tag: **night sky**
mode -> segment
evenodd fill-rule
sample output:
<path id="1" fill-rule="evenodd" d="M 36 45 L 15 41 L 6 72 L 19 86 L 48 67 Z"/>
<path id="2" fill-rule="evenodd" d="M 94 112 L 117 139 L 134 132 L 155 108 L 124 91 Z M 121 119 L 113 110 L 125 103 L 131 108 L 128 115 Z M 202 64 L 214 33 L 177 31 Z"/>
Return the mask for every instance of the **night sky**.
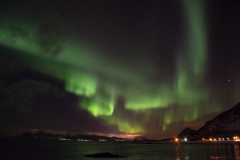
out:
<path id="1" fill-rule="evenodd" d="M 0 130 L 0 136 L 18 134 L 29 131 L 35 132 L 40 131 L 63 134 L 75 134 L 80 133 L 127 137 L 142 135 L 152 139 L 169 138 L 177 135 L 186 127 L 198 130 L 204 123 L 223 111 L 229 109 L 240 101 L 240 0 L 234 0 L 127 0 L 41 0 L 18 1 L 10 0 L 2 0 L 0 4 Z"/>

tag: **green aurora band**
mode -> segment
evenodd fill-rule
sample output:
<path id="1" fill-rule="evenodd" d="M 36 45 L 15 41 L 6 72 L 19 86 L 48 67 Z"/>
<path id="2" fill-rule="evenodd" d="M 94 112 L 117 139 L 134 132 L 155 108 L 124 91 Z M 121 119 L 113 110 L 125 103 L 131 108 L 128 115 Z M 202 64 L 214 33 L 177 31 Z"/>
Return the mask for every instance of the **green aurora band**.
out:
<path id="1" fill-rule="evenodd" d="M 69 36 L 58 40 L 54 37 L 54 33 L 44 38 L 49 39 L 53 38 L 54 42 L 51 47 L 44 47 L 39 44 L 39 39 L 37 34 L 40 24 L 15 20 L 9 21 L 3 20 L 0 26 L 0 41 L 1 45 L 20 51 L 18 56 L 19 60 L 29 65 L 36 70 L 53 76 L 63 81 L 65 85 L 65 90 L 81 97 L 78 106 L 88 111 L 96 118 L 100 118 L 110 125 L 116 125 L 121 132 L 133 133 L 149 131 L 155 132 L 156 130 L 164 131 L 170 128 L 193 120 L 205 114 L 217 111 L 220 105 L 215 103 L 209 103 L 210 90 L 203 86 L 208 59 L 207 28 L 204 21 L 205 19 L 202 1 L 195 1 L 183 0 L 183 8 L 185 11 L 188 25 L 186 26 L 187 38 L 183 37 L 178 49 L 176 48 L 175 73 L 170 80 L 165 80 L 162 74 L 163 81 L 156 83 L 152 83 L 151 79 L 155 76 L 154 70 L 155 66 L 150 62 L 143 64 L 140 61 L 130 62 L 122 64 L 112 60 L 102 54 L 105 51 L 98 51 L 91 49 L 91 47 L 82 46 L 80 41 Z M 119 96 L 124 98 L 124 104 L 123 109 L 117 112 Z M 60 54 L 56 57 L 52 56 L 59 48 L 61 46 Z M 15 26 L 20 30 L 13 32 L 11 26 Z M 154 125 L 149 125 L 152 121 L 157 121 Z M 153 117 L 158 117 L 157 120 L 153 120 Z M 239 89 L 236 93 L 239 97 Z M 187 48 L 181 47 L 186 45 Z"/>

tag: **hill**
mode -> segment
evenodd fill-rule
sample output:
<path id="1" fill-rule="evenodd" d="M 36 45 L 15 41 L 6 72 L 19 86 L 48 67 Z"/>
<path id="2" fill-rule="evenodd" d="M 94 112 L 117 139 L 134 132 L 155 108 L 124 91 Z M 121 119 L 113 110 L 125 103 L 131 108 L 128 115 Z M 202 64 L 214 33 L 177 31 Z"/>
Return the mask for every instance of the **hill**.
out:
<path id="1" fill-rule="evenodd" d="M 240 133 L 240 102 L 230 109 L 222 113 L 215 117 L 211 120 L 206 122 L 205 125 L 195 132 L 192 136 L 193 139 L 198 139 L 202 137 L 219 136 L 235 136 L 235 135 Z"/>
<path id="2" fill-rule="evenodd" d="M 197 131 L 190 128 L 186 128 L 184 129 L 183 129 L 181 133 L 176 137 L 181 138 L 186 138 L 190 136 L 196 132 Z"/>

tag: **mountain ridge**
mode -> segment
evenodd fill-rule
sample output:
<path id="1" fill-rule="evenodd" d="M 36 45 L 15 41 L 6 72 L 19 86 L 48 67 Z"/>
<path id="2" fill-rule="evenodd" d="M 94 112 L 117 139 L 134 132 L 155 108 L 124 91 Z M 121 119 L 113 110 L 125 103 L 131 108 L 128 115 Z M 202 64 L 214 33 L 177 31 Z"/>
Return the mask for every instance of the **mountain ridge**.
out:
<path id="1" fill-rule="evenodd" d="M 194 130 L 188 127 L 184 129 L 183 129 L 179 135 L 176 137 L 181 138 L 186 138 L 190 136 L 196 132 L 198 130 Z"/>
<path id="2" fill-rule="evenodd" d="M 198 129 L 192 136 L 193 139 L 197 139 L 201 137 L 218 136 L 232 136 L 237 133 L 240 133 L 240 102 L 228 110 L 225 111 L 221 113 L 215 117 L 213 119 L 206 122 L 205 125 Z"/>

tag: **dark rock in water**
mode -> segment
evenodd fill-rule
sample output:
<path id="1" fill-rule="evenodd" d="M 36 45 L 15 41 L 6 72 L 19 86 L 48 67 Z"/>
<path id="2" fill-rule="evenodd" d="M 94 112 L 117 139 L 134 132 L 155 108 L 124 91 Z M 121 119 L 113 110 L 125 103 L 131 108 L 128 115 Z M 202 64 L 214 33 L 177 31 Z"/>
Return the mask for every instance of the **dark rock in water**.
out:
<path id="1" fill-rule="evenodd" d="M 105 153 L 100 153 L 88 155 L 86 155 L 86 157 L 99 158 L 124 158 L 124 156 L 117 155 L 109 153 L 110 152 L 103 152 Z"/>

